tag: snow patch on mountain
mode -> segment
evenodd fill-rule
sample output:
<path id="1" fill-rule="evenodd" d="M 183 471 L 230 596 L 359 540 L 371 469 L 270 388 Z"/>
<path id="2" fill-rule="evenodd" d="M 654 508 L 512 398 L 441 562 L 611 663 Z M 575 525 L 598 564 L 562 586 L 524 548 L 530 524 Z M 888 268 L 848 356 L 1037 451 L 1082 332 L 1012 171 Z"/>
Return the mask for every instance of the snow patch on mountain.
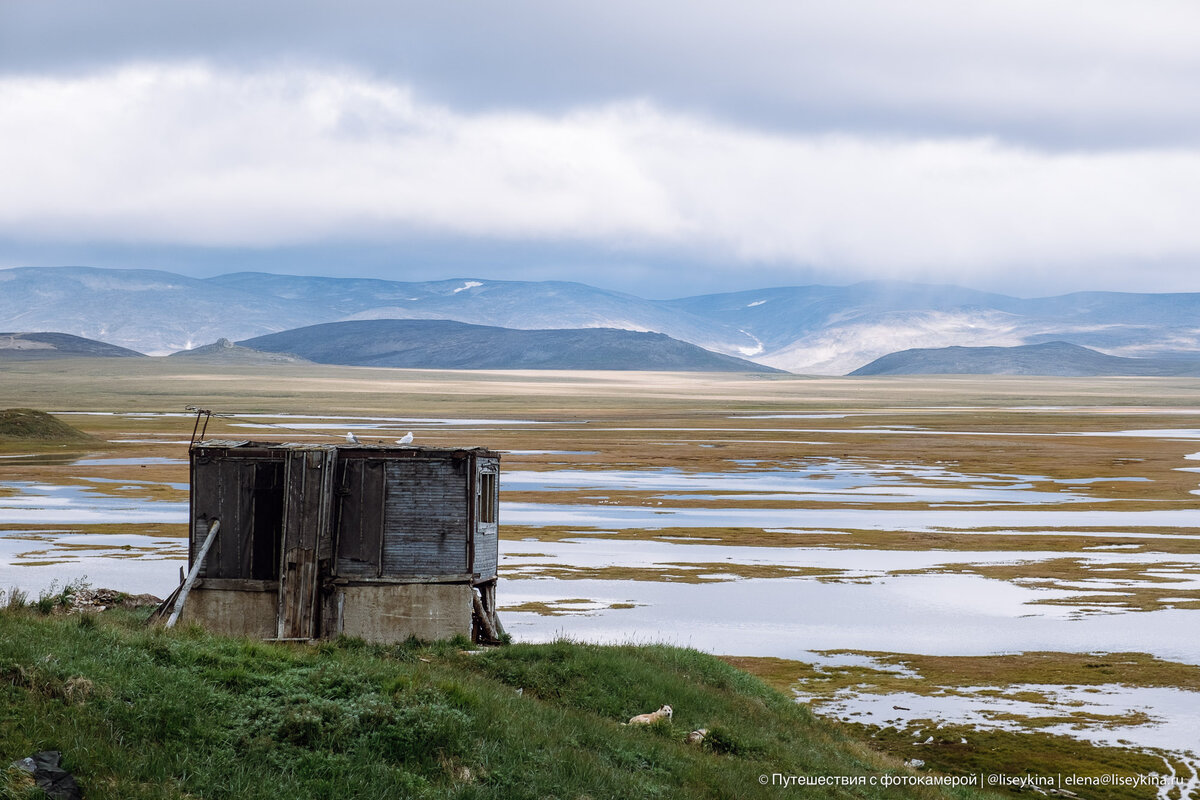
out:
<path id="1" fill-rule="evenodd" d="M 737 348 L 738 352 L 744 357 L 748 358 L 759 355 L 765 351 L 765 347 L 760 339 L 747 331 L 740 329 L 740 332 L 752 339 L 755 343 L 753 347 L 741 346 Z"/>
<path id="2" fill-rule="evenodd" d="M 720 353 L 796 372 L 843 375 L 889 353 L 915 348 L 959 346 L 1010 346 L 1062 341 L 1117 356 L 1178 357 L 1200 353 L 1200 294 L 1142 294 L 1097 292 L 1025 299 L 946 286 L 877 282 L 843 286 L 781 287 L 667 300 L 651 300 L 568 281 L 527 282 L 465 279 L 412 282 L 242 272 L 200 280 L 161 271 L 67 267 L 0 269 L 0 330 L 59 331 L 159 356 L 226 337 L 234 341 L 326 322 L 380 319 L 438 319 L 515 329 L 613 328 L 658 333 Z"/>

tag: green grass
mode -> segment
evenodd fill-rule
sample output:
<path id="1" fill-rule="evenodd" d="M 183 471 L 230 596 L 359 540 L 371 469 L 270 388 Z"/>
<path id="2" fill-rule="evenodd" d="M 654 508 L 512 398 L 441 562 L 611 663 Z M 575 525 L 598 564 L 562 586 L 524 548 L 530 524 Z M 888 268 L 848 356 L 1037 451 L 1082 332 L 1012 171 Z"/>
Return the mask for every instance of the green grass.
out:
<path id="1" fill-rule="evenodd" d="M 90 436 L 44 412 L 27 408 L 0 409 L 0 443 L 17 442 L 27 444 L 37 442 L 43 442 L 59 444 L 94 444 L 95 440 Z"/>
<path id="2" fill-rule="evenodd" d="M 591 798 L 777 797 L 781 789 L 758 783 L 762 774 L 867 776 L 905 771 L 899 762 L 882 756 L 744 672 L 696 651 L 664 646 L 593 646 L 566 642 L 510 646 L 476 654 L 463 651 L 464 642 L 370 646 L 353 639 L 311 646 L 289 646 L 215 637 L 194 628 L 171 632 L 141 627 L 140 618 L 123 610 L 83 616 L 43 616 L 31 609 L 0 610 L 0 759 L 10 761 L 43 749 L 59 749 L 91 800 L 154 798 Z M 788 788 L 789 797 L 983 797 L 970 790 L 867 788 Z M 628 717 L 666 704 L 674 706 L 674 719 L 645 727 L 620 725 Z M 15 775 L 0 773 L 0 799 L 31 796 Z M 701 726 L 711 730 L 707 747 L 684 744 L 686 733 Z"/>

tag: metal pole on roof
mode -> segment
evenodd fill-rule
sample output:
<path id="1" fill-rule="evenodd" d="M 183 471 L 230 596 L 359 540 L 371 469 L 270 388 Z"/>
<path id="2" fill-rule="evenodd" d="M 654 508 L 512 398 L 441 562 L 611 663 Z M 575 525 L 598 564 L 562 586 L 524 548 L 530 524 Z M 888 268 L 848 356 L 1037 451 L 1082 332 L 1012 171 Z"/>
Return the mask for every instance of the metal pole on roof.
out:
<path id="1" fill-rule="evenodd" d="M 172 628 L 178 620 L 188 595 L 199 573 L 210 547 L 215 539 L 220 527 L 220 519 L 213 521 L 206 538 L 188 575 L 180 591 L 171 615 L 165 624 L 165 628 Z"/>
<path id="2" fill-rule="evenodd" d="M 195 406 L 190 405 L 185 407 L 185 410 L 197 412 L 193 432 L 189 446 L 194 446 L 197 440 L 197 432 L 199 432 L 199 437 L 202 441 L 206 434 L 207 426 L 213 412 L 211 410 L 201 409 Z M 200 421 L 202 415 L 205 418 L 203 430 L 200 429 Z"/>

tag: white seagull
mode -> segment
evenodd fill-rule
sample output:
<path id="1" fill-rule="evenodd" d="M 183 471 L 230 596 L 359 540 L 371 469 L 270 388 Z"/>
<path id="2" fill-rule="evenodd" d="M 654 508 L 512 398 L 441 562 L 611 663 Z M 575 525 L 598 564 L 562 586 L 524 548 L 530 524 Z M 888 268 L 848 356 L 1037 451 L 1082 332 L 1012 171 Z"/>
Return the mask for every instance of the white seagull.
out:
<path id="1" fill-rule="evenodd" d="M 401 438 L 395 441 L 399 444 L 405 445 L 409 444 L 413 442 L 413 433 L 410 431 Z"/>
<path id="2" fill-rule="evenodd" d="M 347 442 L 353 444 L 359 444 L 361 443 L 354 434 L 352 431 L 348 431 L 345 437 Z"/>

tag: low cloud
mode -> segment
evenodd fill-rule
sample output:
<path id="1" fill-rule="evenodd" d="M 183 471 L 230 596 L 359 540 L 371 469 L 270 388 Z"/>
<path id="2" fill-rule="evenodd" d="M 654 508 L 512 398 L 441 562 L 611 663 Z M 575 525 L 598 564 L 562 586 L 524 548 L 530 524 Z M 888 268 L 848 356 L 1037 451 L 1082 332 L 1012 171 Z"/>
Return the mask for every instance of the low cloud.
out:
<path id="1" fill-rule="evenodd" d="M 580 106 L 564 112 L 466 111 L 424 100 L 412 87 L 355 72 L 267 69 L 245 72 L 199 64 L 147 63 L 79 77 L 4 76 L 0 81 L 0 238 L 47 242 L 115 242 L 220 247 L 286 247 L 330 241 L 397 242 L 414 233 L 602 246 L 718 262 L 843 270 L 850 276 L 906 276 L 986 282 L 1020 268 L 1096 277 L 1097 266 L 1182 264 L 1200 254 L 1194 209 L 1200 206 L 1200 148 L 1080 150 L 1038 149 L 978 137 L 904 137 L 766 132 L 637 100 Z"/>

